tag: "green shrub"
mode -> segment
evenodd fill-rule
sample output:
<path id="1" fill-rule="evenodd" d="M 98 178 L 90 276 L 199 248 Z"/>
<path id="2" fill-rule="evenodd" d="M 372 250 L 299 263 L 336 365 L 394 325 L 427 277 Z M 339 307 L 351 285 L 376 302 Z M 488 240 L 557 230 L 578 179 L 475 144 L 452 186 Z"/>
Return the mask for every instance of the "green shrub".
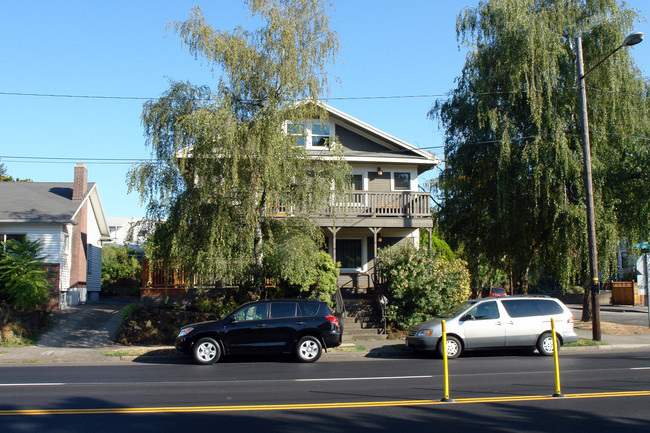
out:
<path id="1" fill-rule="evenodd" d="M 118 247 L 118 246 L 107 245 L 102 248 L 102 288 L 106 288 L 121 281 L 128 280 L 137 280 L 141 271 L 141 266 L 137 259 L 135 250 L 131 250 L 126 246 Z"/>
<path id="2" fill-rule="evenodd" d="M 194 303 L 196 310 L 202 313 L 214 313 L 216 317 L 222 317 L 239 306 L 239 304 L 232 296 L 227 299 L 203 296 L 200 296 L 196 298 Z"/>
<path id="3" fill-rule="evenodd" d="M 470 276 L 465 262 L 459 259 L 447 259 L 444 254 L 437 251 L 419 250 L 409 244 L 381 250 L 378 255 L 377 269 L 379 274 L 386 282 L 387 295 L 389 299 L 387 310 L 387 314 L 395 326 L 400 329 L 406 329 L 415 324 L 428 319 L 458 303 L 465 301 L 470 295 Z"/>
<path id="4" fill-rule="evenodd" d="M 48 289 L 51 283 L 47 280 L 42 244 L 38 241 L 24 241 L 10 240 L 4 243 L 4 253 L 0 257 L 0 292 L 5 301 L 10 305 L 20 310 L 29 311 L 35 310 L 48 302 Z"/>

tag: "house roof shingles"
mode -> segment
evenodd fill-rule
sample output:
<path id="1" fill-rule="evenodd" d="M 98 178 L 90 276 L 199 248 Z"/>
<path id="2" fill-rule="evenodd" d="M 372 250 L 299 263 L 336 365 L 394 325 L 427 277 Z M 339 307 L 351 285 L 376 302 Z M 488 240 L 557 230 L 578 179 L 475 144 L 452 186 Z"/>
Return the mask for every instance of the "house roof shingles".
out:
<path id="1" fill-rule="evenodd" d="M 83 202 L 83 200 L 72 200 L 73 182 L 0 182 L 0 222 L 25 222 L 62 223 L 71 222 L 73 217 Z M 85 198 L 94 187 L 95 183 L 88 182 Z"/>

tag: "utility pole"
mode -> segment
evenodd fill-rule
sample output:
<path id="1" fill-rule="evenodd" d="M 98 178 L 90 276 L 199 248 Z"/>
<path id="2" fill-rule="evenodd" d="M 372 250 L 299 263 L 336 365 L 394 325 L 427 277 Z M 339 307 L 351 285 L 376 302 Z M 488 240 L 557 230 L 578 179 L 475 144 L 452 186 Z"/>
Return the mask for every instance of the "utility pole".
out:
<path id="1" fill-rule="evenodd" d="M 600 290 L 597 257 L 596 237 L 593 195 L 590 142 L 589 136 L 587 106 L 582 46 L 582 41 L 580 36 L 575 39 L 577 60 L 578 90 L 582 128 L 582 144 L 584 168 L 584 176 L 587 218 L 588 245 L 589 253 L 589 261 L 591 282 L 592 338 L 596 341 L 601 341 L 600 311 L 598 299 L 598 295 Z"/>
<path id="2" fill-rule="evenodd" d="M 585 73 L 583 61 L 582 40 L 580 36 L 575 39 L 579 104 L 582 127 L 582 143 L 584 159 L 584 177 L 586 201 L 587 223 L 589 257 L 592 318 L 592 338 L 596 341 L 601 341 L 601 334 L 600 311 L 598 297 L 600 290 L 599 276 L 597 258 L 597 249 L 595 225 L 591 160 L 587 107 L 585 84 L 585 77 L 608 58 L 623 47 L 635 45 L 641 42 L 644 36 L 642 32 L 633 32 L 625 38 L 624 42 Z"/>

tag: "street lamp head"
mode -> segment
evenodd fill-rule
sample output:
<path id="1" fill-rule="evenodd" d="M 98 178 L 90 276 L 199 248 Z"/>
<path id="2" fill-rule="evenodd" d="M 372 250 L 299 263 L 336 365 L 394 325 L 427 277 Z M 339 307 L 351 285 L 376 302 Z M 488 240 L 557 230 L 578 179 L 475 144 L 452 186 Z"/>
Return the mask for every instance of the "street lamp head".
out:
<path id="1" fill-rule="evenodd" d="M 644 32 L 633 32 L 628 35 L 625 39 L 622 45 L 623 46 L 632 46 L 637 44 L 643 41 L 644 36 Z"/>

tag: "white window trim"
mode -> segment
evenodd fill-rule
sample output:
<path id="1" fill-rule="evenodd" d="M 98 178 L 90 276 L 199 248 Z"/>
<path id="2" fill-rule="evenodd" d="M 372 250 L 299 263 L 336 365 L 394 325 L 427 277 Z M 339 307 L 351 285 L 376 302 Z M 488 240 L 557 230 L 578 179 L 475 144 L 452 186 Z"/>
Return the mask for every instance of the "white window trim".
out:
<path id="1" fill-rule="evenodd" d="M 391 191 L 397 192 L 404 191 L 417 191 L 417 187 L 418 183 L 417 177 L 412 170 L 396 169 L 391 171 Z M 402 173 L 410 173 L 410 182 L 409 189 L 405 190 L 401 189 L 396 189 L 395 184 L 395 172 Z"/>
<path id="2" fill-rule="evenodd" d="M 329 138 L 331 144 L 335 137 L 335 126 L 334 122 L 330 121 L 326 122 L 322 122 L 316 119 L 312 119 L 301 122 L 304 126 L 305 130 L 304 140 L 305 138 L 305 149 L 328 149 L 331 147 L 329 145 L 321 146 L 316 146 L 312 145 L 312 127 L 313 123 L 321 123 L 328 124 L 330 129 Z M 286 134 L 298 136 L 298 134 L 290 134 L 288 131 L 288 125 L 292 122 L 286 121 L 284 125 L 284 130 Z"/>

